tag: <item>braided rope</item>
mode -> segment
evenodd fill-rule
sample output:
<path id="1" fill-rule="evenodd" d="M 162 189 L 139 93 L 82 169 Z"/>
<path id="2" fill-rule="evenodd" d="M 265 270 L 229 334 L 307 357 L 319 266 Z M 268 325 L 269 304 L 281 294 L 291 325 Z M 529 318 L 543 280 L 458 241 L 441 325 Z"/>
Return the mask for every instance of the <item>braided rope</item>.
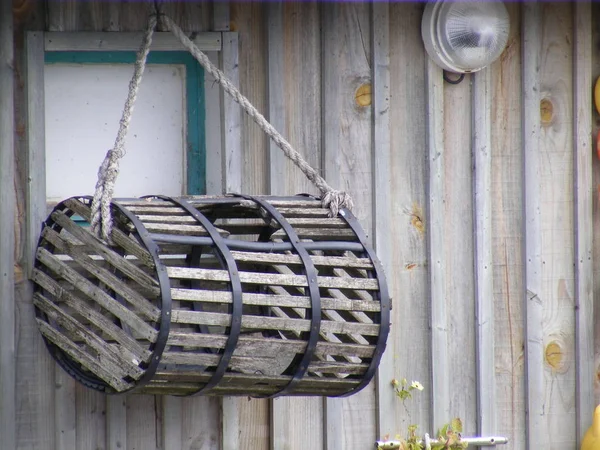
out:
<path id="1" fill-rule="evenodd" d="M 112 229 L 112 218 L 110 206 L 113 195 L 115 182 L 119 172 L 119 162 L 125 153 L 124 143 L 130 124 L 132 112 L 146 64 L 147 57 L 151 46 L 153 33 L 157 23 L 157 15 L 151 15 L 148 22 L 148 26 L 144 36 L 142 44 L 137 54 L 133 75 L 129 85 L 128 95 L 121 118 L 119 128 L 113 149 L 108 151 L 100 167 L 91 209 L 91 228 L 94 233 L 109 242 Z M 307 163 L 301 155 L 291 145 L 239 91 L 227 78 L 185 34 L 169 17 L 161 14 L 161 18 L 171 31 L 198 62 L 244 110 L 284 153 L 305 175 L 321 192 L 322 204 L 325 208 L 329 208 L 331 217 L 336 217 L 341 208 L 351 209 L 353 205 L 351 197 L 348 193 L 333 189 L 317 171 Z"/>
<path id="2" fill-rule="evenodd" d="M 152 37 L 157 21 L 156 15 L 151 15 L 148 22 L 148 26 L 143 38 L 141 46 L 138 52 L 134 68 L 134 73 L 130 82 L 128 93 L 121 119 L 119 128 L 113 149 L 108 151 L 99 169 L 97 182 L 91 208 L 91 229 L 97 236 L 101 236 L 105 241 L 110 242 L 110 235 L 112 228 L 112 218 L 110 206 L 113 195 L 115 182 L 119 172 L 119 161 L 125 154 L 124 142 L 130 125 L 132 112 L 146 64 L 147 57 L 152 43 Z"/>
<path id="3" fill-rule="evenodd" d="M 221 86 L 244 110 L 284 153 L 305 175 L 321 192 L 323 206 L 330 209 L 330 216 L 336 217 L 340 209 L 344 207 L 352 209 L 352 199 L 348 193 L 333 189 L 318 172 L 305 161 L 301 155 L 291 145 L 239 91 L 227 78 L 225 74 L 215 66 L 209 59 L 186 35 L 177 24 L 167 16 L 162 15 L 161 18 L 171 31 L 206 71 L 212 75 Z"/>

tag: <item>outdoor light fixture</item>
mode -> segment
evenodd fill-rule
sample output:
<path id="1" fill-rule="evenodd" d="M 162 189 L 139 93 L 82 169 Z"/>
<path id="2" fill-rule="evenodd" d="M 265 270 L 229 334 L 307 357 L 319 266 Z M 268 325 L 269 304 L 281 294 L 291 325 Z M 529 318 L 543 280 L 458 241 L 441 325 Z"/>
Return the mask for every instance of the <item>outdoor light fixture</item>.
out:
<path id="1" fill-rule="evenodd" d="M 448 71 L 458 73 L 474 72 L 482 69 L 497 59 L 503 51 L 507 43 L 509 31 L 509 17 L 506 8 L 502 2 L 482 1 L 447 1 L 441 0 L 428 2 L 423 15 L 421 31 L 423 40 L 428 54 L 439 66 Z"/>

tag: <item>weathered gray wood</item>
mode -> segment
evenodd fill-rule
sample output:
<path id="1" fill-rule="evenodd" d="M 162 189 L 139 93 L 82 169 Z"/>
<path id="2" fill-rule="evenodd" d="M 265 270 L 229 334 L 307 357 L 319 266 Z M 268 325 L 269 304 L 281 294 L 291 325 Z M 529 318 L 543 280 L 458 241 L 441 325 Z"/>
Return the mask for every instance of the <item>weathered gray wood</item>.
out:
<path id="1" fill-rule="evenodd" d="M 183 448 L 183 436 L 182 431 L 183 415 L 182 404 L 183 402 L 181 398 L 170 396 L 164 396 L 162 399 L 162 435 L 163 439 L 162 448 L 165 450 L 179 450 Z"/>
<path id="2" fill-rule="evenodd" d="M 159 403 L 155 396 L 147 395 L 131 395 L 127 397 L 127 444 L 129 449 L 153 449 L 161 439 L 156 440 L 161 430 L 157 429 L 157 416 Z"/>
<path id="3" fill-rule="evenodd" d="M 38 260 L 43 264 L 51 269 L 77 288 L 86 295 L 137 331 L 144 339 L 148 339 L 152 342 L 156 341 L 157 331 L 137 316 L 106 293 L 78 274 L 64 263 L 60 261 L 43 248 L 39 248 L 37 254 Z"/>
<path id="4" fill-rule="evenodd" d="M 240 106 L 232 100 L 230 96 L 221 92 L 221 109 L 223 117 L 222 134 L 222 153 L 223 193 L 240 193 L 242 189 L 242 158 L 241 153 L 242 145 L 241 124 L 242 118 Z M 220 55 L 221 69 L 234 86 L 240 86 L 238 47 L 238 34 L 234 32 L 222 33 L 223 39 L 223 47 Z"/>
<path id="5" fill-rule="evenodd" d="M 244 304 L 253 305 L 278 306 L 285 307 L 311 308 L 311 298 L 304 296 L 278 295 L 243 293 L 242 298 Z M 171 288 L 171 294 L 173 299 L 178 300 L 199 301 L 211 303 L 223 303 L 228 304 L 232 302 L 232 294 L 228 291 L 212 291 L 175 288 Z M 381 310 L 379 301 L 354 300 L 343 298 L 336 298 L 334 299 L 322 297 L 321 302 L 322 309 L 377 312 Z"/>
<path id="6" fill-rule="evenodd" d="M 450 365 L 448 358 L 448 345 L 446 281 L 445 228 L 444 221 L 446 186 L 445 173 L 445 154 L 443 130 L 444 105 L 442 72 L 431 59 L 427 59 L 427 81 L 427 140 L 429 164 L 429 206 L 428 211 L 430 291 L 431 301 L 431 369 L 432 373 L 431 420 L 434 429 L 438 428 L 451 417 L 450 404 L 450 381 L 447 375 Z"/>
<path id="7" fill-rule="evenodd" d="M 242 328 L 255 329 L 271 329 L 293 331 L 308 331 L 310 328 L 310 320 L 306 319 L 299 319 L 253 316 L 244 316 L 242 319 Z M 172 322 L 177 323 L 200 324 L 224 326 L 230 326 L 231 318 L 230 314 L 220 313 L 175 310 L 172 314 Z M 379 335 L 379 325 L 343 322 L 326 320 L 321 322 L 321 330 L 327 332 L 349 334 L 355 333 L 370 336 L 375 336 Z"/>
<path id="8" fill-rule="evenodd" d="M 575 326 L 576 346 L 575 344 L 577 374 L 576 387 L 576 437 L 577 447 L 580 447 L 582 437 L 591 424 L 595 405 L 594 399 L 589 390 L 595 377 L 594 356 L 594 296 L 592 255 L 593 251 L 593 220 L 592 201 L 593 197 L 592 158 L 592 144 L 590 132 L 592 125 L 592 99 L 589 88 L 592 84 L 592 11 L 590 2 L 576 2 L 573 8 L 574 23 L 573 72 L 574 79 L 573 86 L 574 112 L 573 116 L 575 161 L 574 162 L 574 176 L 575 196 L 574 200 L 575 226 L 575 288 L 576 306 Z"/>
<path id="9" fill-rule="evenodd" d="M 43 335 L 76 361 L 80 363 L 86 368 L 94 373 L 118 391 L 124 391 L 132 386 L 128 383 L 124 382 L 111 371 L 111 368 L 106 367 L 105 363 L 97 360 L 91 357 L 83 351 L 74 343 L 68 339 L 62 334 L 43 321 L 38 319 L 37 321 L 39 329 Z"/>
<path id="10" fill-rule="evenodd" d="M 296 255 L 269 253 L 260 253 L 232 251 L 231 254 L 237 261 L 275 263 L 291 265 L 303 264 L 301 258 Z M 374 268 L 372 262 L 367 258 L 354 258 L 329 256 L 325 257 L 321 256 L 311 256 L 312 261 L 316 267 L 323 266 L 348 267 L 355 268 L 370 269 Z"/>
<path id="11" fill-rule="evenodd" d="M 373 3 L 372 10 L 371 27 L 373 34 L 371 45 L 372 63 L 373 119 L 373 162 L 374 166 L 373 183 L 374 200 L 372 209 L 375 247 L 378 256 L 387 274 L 392 274 L 392 256 L 393 250 L 389 242 L 392 227 L 391 188 L 391 174 L 390 109 L 392 103 L 390 99 L 390 6 L 388 2 Z M 377 436 L 385 436 L 387 429 L 395 428 L 394 405 L 389 404 L 395 400 L 389 391 L 391 380 L 400 375 L 395 374 L 393 359 L 395 341 L 392 337 L 387 353 L 382 359 L 376 379 L 377 405 Z M 337 437 L 328 433 L 327 438 L 328 449 L 336 449 Z M 333 429 L 342 428 L 339 424 L 335 424 Z"/>
<path id="12" fill-rule="evenodd" d="M 150 355 L 149 351 L 141 347 L 139 343 L 117 326 L 110 320 L 101 314 L 90 308 L 70 293 L 62 288 L 59 284 L 47 275 L 37 269 L 33 271 L 32 280 L 38 284 L 55 297 L 59 298 L 67 305 L 85 318 L 92 324 L 100 329 L 110 337 L 119 343 L 136 358 L 141 361 L 146 361 Z"/>
<path id="13" fill-rule="evenodd" d="M 235 350 L 235 354 L 251 355 L 253 352 L 268 353 L 270 352 L 274 354 L 281 348 L 288 348 L 297 353 L 302 353 L 306 347 L 306 342 L 298 340 L 280 340 L 248 337 L 240 336 Z M 227 341 L 228 337 L 219 335 L 199 333 L 190 333 L 171 331 L 168 340 L 168 345 L 175 345 L 195 347 L 224 348 Z M 343 343 L 335 344 L 324 342 L 318 342 L 315 351 L 315 355 L 325 355 L 340 356 L 348 354 L 363 357 L 371 357 L 375 347 L 368 345 L 362 345 Z"/>
<path id="14" fill-rule="evenodd" d="M 82 248 L 71 245 L 63 240 L 55 231 L 47 226 L 42 232 L 43 238 L 53 245 L 57 250 L 62 251 L 72 258 L 76 262 L 86 271 L 104 283 L 113 290 L 116 294 L 121 296 L 147 318 L 153 321 L 157 321 L 160 317 L 160 310 L 147 299 L 131 288 L 108 270 L 102 267 L 89 257 Z"/>
<path id="15" fill-rule="evenodd" d="M 15 229 L 16 205 L 14 189 L 15 183 L 14 124 L 14 79 L 13 20 L 12 3 L 3 3 L 0 7 L 0 109 L 2 113 L 0 120 L 0 166 L 2 173 L 0 180 L 0 203 L 2 207 L 0 218 L 0 294 L 2 300 L 0 304 L 0 374 L 0 441 L 8 448 L 16 448 L 16 395 L 15 346 L 15 295 L 14 291 L 15 275 Z"/>
<path id="16" fill-rule="evenodd" d="M 184 412 L 182 418 L 183 449 L 193 449 L 206 450 L 217 449 L 220 445 L 219 419 L 220 405 L 220 399 L 208 397 L 196 397 L 192 398 L 183 398 L 182 403 Z"/>
<path id="17" fill-rule="evenodd" d="M 106 446 L 106 397 L 103 393 L 87 388 L 79 383 L 75 383 L 76 401 L 75 409 L 76 419 L 76 446 L 72 448 L 79 450 L 97 450 L 99 445 Z"/>
<path id="18" fill-rule="evenodd" d="M 472 149 L 474 166 L 473 195 L 473 208 L 475 279 L 476 342 L 477 380 L 477 409 L 478 413 L 477 432 L 478 436 L 491 436 L 496 434 L 495 357 L 494 326 L 493 267 L 492 224 L 492 163 L 491 124 L 492 94 L 491 73 L 488 67 L 473 75 L 472 102 L 473 127 L 472 132 Z"/>
<path id="19" fill-rule="evenodd" d="M 73 341 L 80 340 L 84 342 L 93 349 L 92 354 L 96 353 L 96 357 L 112 372 L 122 378 L 129 376 L 137 379 L 145 372 L 137 366 L 139 365 L 132 362 L 131 358 L 122 357 L 123 355 L 114 351 L 114 347 L 107 346 L 105 342 L 87 328 L 62 311 L 49 300 L 37 292 L 34 297 L 34 305 L 48 316 L 48 318 L 56 322 L 61 328 L 61 332 Z"/>
<path id="20" fill-rule="evenodd" d="M 89 248 L 88 251 L 92 250 L 97 254 L 101 256 L 120 271 L 139 283 L 145 289 L 157 296 L 160 292 L 157 280 L 149 275 L 145 272 L 129 261 L 125 259 L 120 255 L 109 248 L 92 234 L 76 224 L 71 220 L 62 212 L 56 211 L 51 216 L 54 221 Z"/>
<path id="21" fill-rule="evenodd" d="M 291 275 L 267 274 L 252 272 L 239 272 L 240 280 L 244 283 L 248 283 L 265 285 L 298 286 L 306 287 L 308 282 L 306 276 L 300 275 Z M 213 281 L 229 281 L 230 277 L 228 271 L 175 267 L 167 267 L 168 276 L 173 278 L 190 279 Z M 319 287 L 328 288 L 377 290 L 379 286 L 377 279 L 368 279 L 346 278 L 319 276 L 318 281 Z"/>
<path id="22" fill-rule="evenodd" d="M 522 115 L 521 98 L 521 4 L 507 3 L 511 24 L 508 44 L 503 56 L 490 66 L 493 83 L 492 119 L 493 239 L 494 273 L 495 366 L 500 369 L 495 373 L 497 435 L 506 436 L 514 449 L 525 449 L 525 435 L 523 425 L 525 421 L 525 398 L 523 352 L 524 332 L 523 328 L 525 304 L 522 300 L 524 288 L 523 189 L 523 154 L 521 120 Z"/>
<path id="23" fill-rule="evenodd" d="M 148 251 L 120 230 L 113 226 L 112 235 L 113 242 L 127 251 L 127 253 L 135 256 L 148 267 L 153 268 L 155 267 L 153 258 Z M 65 205 L 71 209 L 71 210 L 85 219 L 89 222 L 91 217 L 91 209 L 79 201 L 74 199 L 65 200 Z"/>
<path id="24" fill-rule="evenodd" d="M 107 450 L 121 450 L 127 448 L 127 423 L 126 396 L 118 396 L 112 395 L 106 397 L 106 410 L 107 416 L 106 420 L 107 424 L 106 435 L 106 440 Z"/>
<path id="25" fill-rule="evenodd" d="M 230 31 L 230 8 L 229 1 L 225 0 L 213 2 L 212 7 L 212 31 Z"/>
<path id="26" fill-rule="evenodd" d="M 138 51 L 144 34 L 140 32 L 122 32 L 118 33 L 106 32 L 44 32 L 45 51 Z M 170 32 L 156 32 L 153 37 L 151 51 L 186 51 L 178 39 Z M 220 51 L 222 47 L 222 33 L 214 32 L 197 33 L 192 40 L 201 51 Z"/>

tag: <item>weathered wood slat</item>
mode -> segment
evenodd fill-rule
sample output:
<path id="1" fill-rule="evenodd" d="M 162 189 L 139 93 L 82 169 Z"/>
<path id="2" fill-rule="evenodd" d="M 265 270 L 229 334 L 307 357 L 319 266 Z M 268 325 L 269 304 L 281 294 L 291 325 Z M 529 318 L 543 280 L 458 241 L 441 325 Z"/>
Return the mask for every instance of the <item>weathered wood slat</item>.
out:
<path id="1" fill-rule="evenodd" d="M 236 251 L 230 252 L 236 261 L 250 262 L 271 264 L 304 265 L 299 256 L 290 254 L 270 253 L 244 252 Z M 332 256 L 313 256 L 310 257 L 316 267 L 343 267 L 365 269 L 373 269 L 373 265 L 369 258 L 355 258 Z"/>
<path id="2" fill-rule="evenodd" d="M 134 264 L 106 246 L 85 229 L 76 224 L 63 213 L 59 211 L 55 211 L 51 216 L 54 221 L 66 230 L 83 244 L 89 247 L 88 254 L 92 249 L 96 254 L 100 255 L 116 268 L 132 279 L 136 281 L 144 288 L 156 295 L 160 293 L 157 280 L 138 267 Z"/>
<path id="3" fill-rule="evenodd" d="M 249 305 L 257 305 L 288 307 L 311 308 L 311 298 L 304 296 L 278 295 L 242 293 L 242 299 L 243 303 Z M 227 291 L 203 290 L 176 288 L 172 288 L 171 293 L 173 300 L 179 300 L 196 301 L 201 302 L 230 304 L 232 301 L 232 294 Z M 374 312 L 380 312 L 380 303 L 377 301 L 353 300 L 346 297 L 342 298 L 325 298 L 321 297 L 321 303 L 322 309 Z"/>
<path id="4" fill-rule="evenodd" d="M 121 296 L 149 319 L 153 321 L 158 321 L 160 317 L 160 310 L 137 292 L 132 289 L 107 270 L 101 267 L 92 260 L 82 249 L 72 245 L 62 240 L 61 236 L 49 227 L 45 227 L 41 236 L 58 249 L 66 253 L 83 268 L 88 272 L 103 282 Z"/>
<path id="5" fill-rule="evenodd" d="M 356 236 L 351 229 L 325 228 L 297 228 L 294 230 L 300 238 L 309 239 L 316 239 L 318 238 L 323 239 L 330 238 L 333 240 L 344 240 L 348 239 L 352 240 L 356 240 Z M 288 239 L 287 233 L 284 230 L 280 230 L 272 234 L 272 239 Z"/>
<path id="6" fill-rule="evenodd" d="M 178 235 L 201 236 L 208 236 L 208 232 L 200 225 L 169 224 L 167 223 L 146 223 L 145 228 L 150 232 L 158 232 Z M 229 235 L 228 231 L 216 229 L 220 234 L 225 237 Z"/>
<path id="7" fill-rule="evenodd" d="M 242 319 L 242 328 L 253 329 L 270 329 L 302 332 L 310 330 L 310 320 L 306 319 L 279 318 L 254 316 L 244 316 Z M 229 314 L 208 312 L 188 311 L 173 311 L 172 316 L 172 322 L 177 323 L 200 324 L 222 326 L 229 326 L 231 322 L 231 317 Z M 355 333 L 370 336 L 377 336 L 379 333 L 379 325 L 330 321 L 321 321 L 321 330 L 338 334 L 346 334 Z"/>
<path id="8" fill-rule="evenodd" d="M 242 283 L 288 286 L 296 286 L 307 287 L 307 281 L 305 276 L 297 275 L 265 274 L 249 272 L 240 272 L 239 275 Z M 188 268 L 171 267 L 167 269 L 169 277 L 176 278 L 216 281 L 229 281 L 229 275 L 227 271 L 211 270 Z M 319 277 L 318 280 L 319 287 L 327 288 L 352 289 L 377 290 L 379 285 L 377 279 L 351 279 L 332 277 Z"/>
<path id="9" fill-rule="evenodd" d="M 65 303 L 68 306 L 87 319 L 90 323 L 99 328 L 111 338 L 118 342 L 122 347 L 122 351 L 125 350 L 131 354 L 127 355 L 140 361 L 146 361 L 150 356 L 150 352 L 142 347 L 138 342 L 107 318 L 98 312 L 94 310 L 70 293 L 62 288 L 58 283 L 38 269 L 34 269 L 32 276 L 32 280 L 60 301 Z"/>
<path id="10" fill-rule="evenodd" d="M 79 290 L 107 310 L 134 329 L 145 339 L 155 343 L 157 335 L 157 331 L 132 312 L 109 295 L 78 274 L 43 248 L 38 248 L 37 255 L 37 260 L 46 266 L 73 285 Z"/>
<path id="11" fill-rule="evenodd" d="M 105 341 L 100 338 L 80 323 L 65 313 L 48 299 L 38 293 L 35 293 L 33 303 L 38 309 L 42 311 L 50 318 L 58 323 L 63 330 L 67 330 L 72 334 L 71 341 L 75 338 L 82 340 L 96 352 L 102 363 L 107 365 L 113 372 L 121 378 L 128 376 L 138 379 L 144 372 L 138 367 L 139 362 L 123 357 L 123 353 L 115 352 L 113 347 L 106 345 Z"/>
<path id="12" fill-rule="evenodd" d="M 257 338 L 241 336 L 238 341 L 235 352 L 241 355 L 249 355 L 258 350 L 259 348 L 261 353 L 268 352 L 276 353 L 280 348 L 288 348 L 297 353 L 302 353 L 306 347 L 306 342 L 299 340 L 289 340 Z M 179 332 L 175 331 L 169 334 L 167 345 L 191 347 L 220 348 L 224 348 L 228 338 L 222 335 Z M 374 351 L 374 347 L 369 345 L 364 345 L 341 343 L 318 342 L 315 351 L 315 355 L 326 356 L 326 355 L 337 356 L 349 355 L 367 358 L 371 357 Z"/>
<path id="13" fill-rule="evenodd" d="M 109 367 L 106 367 L 106 361 L 99 361 L 93 358 L 85 352 L 80 349 L 77 345 L 68 339 L 61 333 L 56 330 L 43 320 L 36 319 L 40 330 L 43 335 L 52 342 L 59 347 L 70 356 L 101 378 L 111 386 L 118 391 L 124 391 L 133 386 L 129 383 L 125 382 L 114 374 Z"/>
<path id="14" fill-rule="evenodd" d="M 113 227 L 112 234 L 113 242 L 124 249 L 127 253 L 136 256 L 145 265 L 150 268 L 154 268 L 155 266 L 154 261 L 150 253 L 138 243 L 116 227 Z M 64 203 L 67 207 L 77 214 L 81 216 L 89 222 L 91 218 L 91 212 L 90 208 L 79 201 L 75 199 L 67 199 Z"/>

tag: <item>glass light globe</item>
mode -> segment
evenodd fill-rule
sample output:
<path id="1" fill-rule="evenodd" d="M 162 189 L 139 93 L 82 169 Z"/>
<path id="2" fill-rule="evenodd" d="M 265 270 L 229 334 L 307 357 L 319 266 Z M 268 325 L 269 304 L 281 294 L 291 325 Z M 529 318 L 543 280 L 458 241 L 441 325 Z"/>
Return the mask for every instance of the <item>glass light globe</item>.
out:
<path id="1" fill-rule="evenodd" d="M 510 26 L 508 13 L 503 3 L 486 1 L 433 1 L 426 5 L 422 21 L 422 35 L 427 52 L 436 63 L 446 70 L 458 73 L 472 72 L 482 69 L 497 59 L 501 54 L 507 44 Z"/>

